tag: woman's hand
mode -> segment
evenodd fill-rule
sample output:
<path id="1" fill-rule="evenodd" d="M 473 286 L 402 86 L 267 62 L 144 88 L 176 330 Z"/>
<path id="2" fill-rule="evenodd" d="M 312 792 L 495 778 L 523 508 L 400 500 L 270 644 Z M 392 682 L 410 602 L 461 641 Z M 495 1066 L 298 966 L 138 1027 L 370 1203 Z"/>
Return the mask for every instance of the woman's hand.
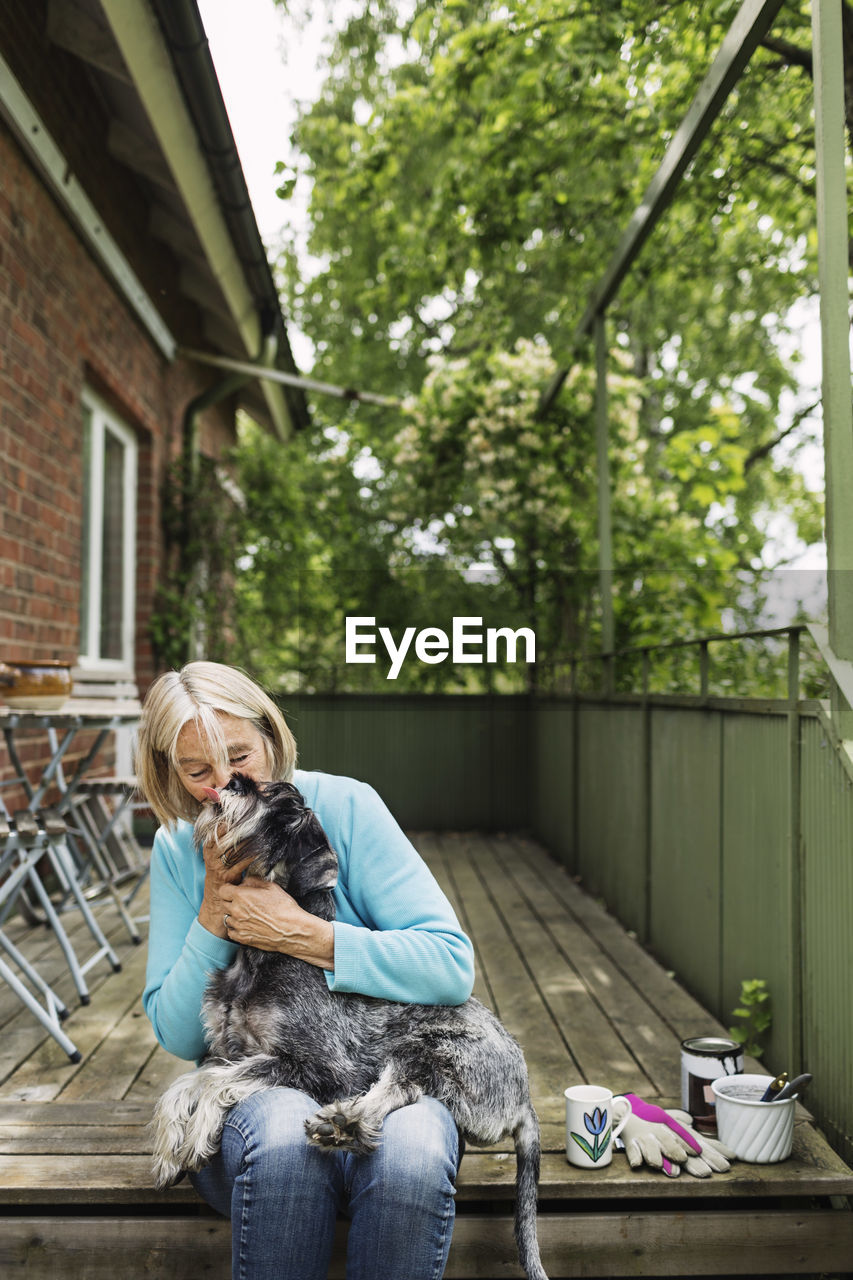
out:
<path id="1" fill-rule="evenodd" d="M 219 892 L 220 901 L 224 903 L 223 914 L 227 913 L 227 936 L 233 941 L 263 950 L 283 952 L 329 970 L 334 968 L 334 929 L 332 924 L 307 912 L 281 887 L 261 877 L 249 876 L 240 883 L 223 884 Z"/>
<path id="2" fill-rule="evenodd" d="M 230 865 L 223 864 L 221 848 L 212 843 L 204 846 L 203 855 L 205 866 L 205 879 L 203 899 L 199 909 L 198 918 L 203 927 L 216 936 L 223 938 L 229 937 L 223 918 L 228 910 L 228 901 L 222 898 L 223 889 L 230 889 L 241 880 L 243 874 L 254 859 L 250 856 Z"/>

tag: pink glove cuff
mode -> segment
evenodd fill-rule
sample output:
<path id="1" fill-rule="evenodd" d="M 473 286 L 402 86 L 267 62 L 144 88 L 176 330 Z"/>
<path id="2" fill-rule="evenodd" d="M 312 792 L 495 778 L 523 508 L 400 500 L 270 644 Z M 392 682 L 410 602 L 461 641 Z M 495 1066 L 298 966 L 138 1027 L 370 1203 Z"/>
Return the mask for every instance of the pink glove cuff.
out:
<path id="1" fill-rule="evenodd" d="M 623 1095 L 630 1101 L 633 1115 L 646 1122 L 664 1124 L 679 1136 L 686 1145 L 698 1155 L 702 1153 L 701 1145 L 694 1136 L 690 1133 L 663 1109 L 655 1104 L 651 1104 L 631 1093 Z"/>

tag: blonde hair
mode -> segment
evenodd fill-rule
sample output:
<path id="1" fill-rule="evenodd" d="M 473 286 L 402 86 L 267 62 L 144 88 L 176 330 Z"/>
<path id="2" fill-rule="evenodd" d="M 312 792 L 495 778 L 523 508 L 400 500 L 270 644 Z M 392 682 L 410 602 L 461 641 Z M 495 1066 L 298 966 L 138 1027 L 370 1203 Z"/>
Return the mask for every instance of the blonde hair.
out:
<path id="1" fill-rule="evenodd" d="M 202 807 L 183 786 L 177 770 L 177 739 L 184 726 L 192 722 L 220 759 L 228 761 L 219 713 L 250 721 L 260 733 L 264 741 L 270 780 L 291 780 L 297 757 L 296 743 L 281 712 L 269 696 L 244 672 L 236 668 L 215 662 L 194 661 L 177 671 L 166 672 L 153 682 L 144 700 L 136 749 L 136 774 L 140 791 L 160 822 L 167 826 L 178 819 L 195 820 Z"/>

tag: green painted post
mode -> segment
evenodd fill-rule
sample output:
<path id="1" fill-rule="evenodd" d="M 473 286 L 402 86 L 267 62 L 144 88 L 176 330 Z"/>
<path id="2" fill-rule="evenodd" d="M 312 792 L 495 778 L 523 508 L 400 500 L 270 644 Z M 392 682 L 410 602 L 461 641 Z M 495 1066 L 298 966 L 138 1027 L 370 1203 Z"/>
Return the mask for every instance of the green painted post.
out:
<path id="1" fill-rule="evenodd" d="M 789 963 L 790 1020 L 788 1060 L 791 1064 L 791 1074 L 802 1071 L 803 1066 L 802 1034 L 803 1022 L 802 996 L 803 988 L 802 828 L 801 805 L 801 723 L 799 697 L 800 683 L 800 630 L 793 627 L 788 634 L 788 676 L 787 685 L 788 719 L 789 803 L 789 836 L 790 932 Z"/>
<path id="2" fill-rule="evenodd" d="M 613 608 L 613 563 L 611 509 L 611 483 L 610 476 L 607 374 L 608 358 L 605 315 L 602 311 L 595 318 L 596 394 L 596 437 L 598 492 L 599 582 L 602 610 L 602 653 L 607 654 L 613 653 L 615 632 Z"/>
<path id="3" fill-rule="evenodd" d="M 853 406 L 851 400 L 850 342 L 848 277 L 849 271 L 848 204 L 846 183 L 842 17 L 841 0 L 822 0 L 812 4 L 817 166 L 817 210 L 823 368 L 822 381 L 826 483 L 826 507 L 825 516 L 828 570 L 829 646 L 838 658 L 853 660 L 853 502 Z M 853 739 L 853 710 L 834 685 L 833 716 L 841 739 Z"/>
<path id="4" fill-rule="evenodd" d="M 581 828 L 579 811 L 581 800 L 580 775 L 580 702 L 577 684 L 573 682 L 571 705 L 572 711 L 571 732 L 572 736 L 571 789 L 571 858 L 568 870 L 575 875 L 580 864 L 580 834 Z"/>
<path id="5" fill-rule="evenodd" d="M 699 647 L 700 691 L 700 696 L 703 700 L 708 698 L 709 693 L 710 675 L 710 668 L 709 645 L 708 640 L 701 640 Z"/>
<path id="6" fill-rule="evenodd" d="M 642 809 L 637 819 L 643 834 L 643 898 L 642 909 L 639 914 L 641 932 L 640 941 L 647 946 L 651 940 L 651 912 L 653 885 L 652 866 L 652 795 L 653 773 L 652 748 L 652 707 L 650 697 L 650 651 L 644 648 L 642 655 L 642 754 L 641 766 L 642 774 L 641 801 Z"/>

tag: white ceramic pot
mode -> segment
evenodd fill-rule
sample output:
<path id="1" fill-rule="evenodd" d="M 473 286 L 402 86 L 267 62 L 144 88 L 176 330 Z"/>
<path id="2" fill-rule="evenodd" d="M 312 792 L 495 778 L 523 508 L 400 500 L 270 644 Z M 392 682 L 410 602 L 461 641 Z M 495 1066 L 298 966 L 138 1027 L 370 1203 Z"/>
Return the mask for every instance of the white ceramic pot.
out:
<path id="1" fill-rule="evenodd" d="M 773 1163 L 789 1158 L 792 1149 L 796 1096 L 776 1102 L 760 1102 L 771 1080 L 767 1075 L 741 1074 L 715 1080 L 711 1086 L 716 1099 L 716 1119 L 719 1140 L 731 1149 L 740 1160 L 753 1163 Z"/>

